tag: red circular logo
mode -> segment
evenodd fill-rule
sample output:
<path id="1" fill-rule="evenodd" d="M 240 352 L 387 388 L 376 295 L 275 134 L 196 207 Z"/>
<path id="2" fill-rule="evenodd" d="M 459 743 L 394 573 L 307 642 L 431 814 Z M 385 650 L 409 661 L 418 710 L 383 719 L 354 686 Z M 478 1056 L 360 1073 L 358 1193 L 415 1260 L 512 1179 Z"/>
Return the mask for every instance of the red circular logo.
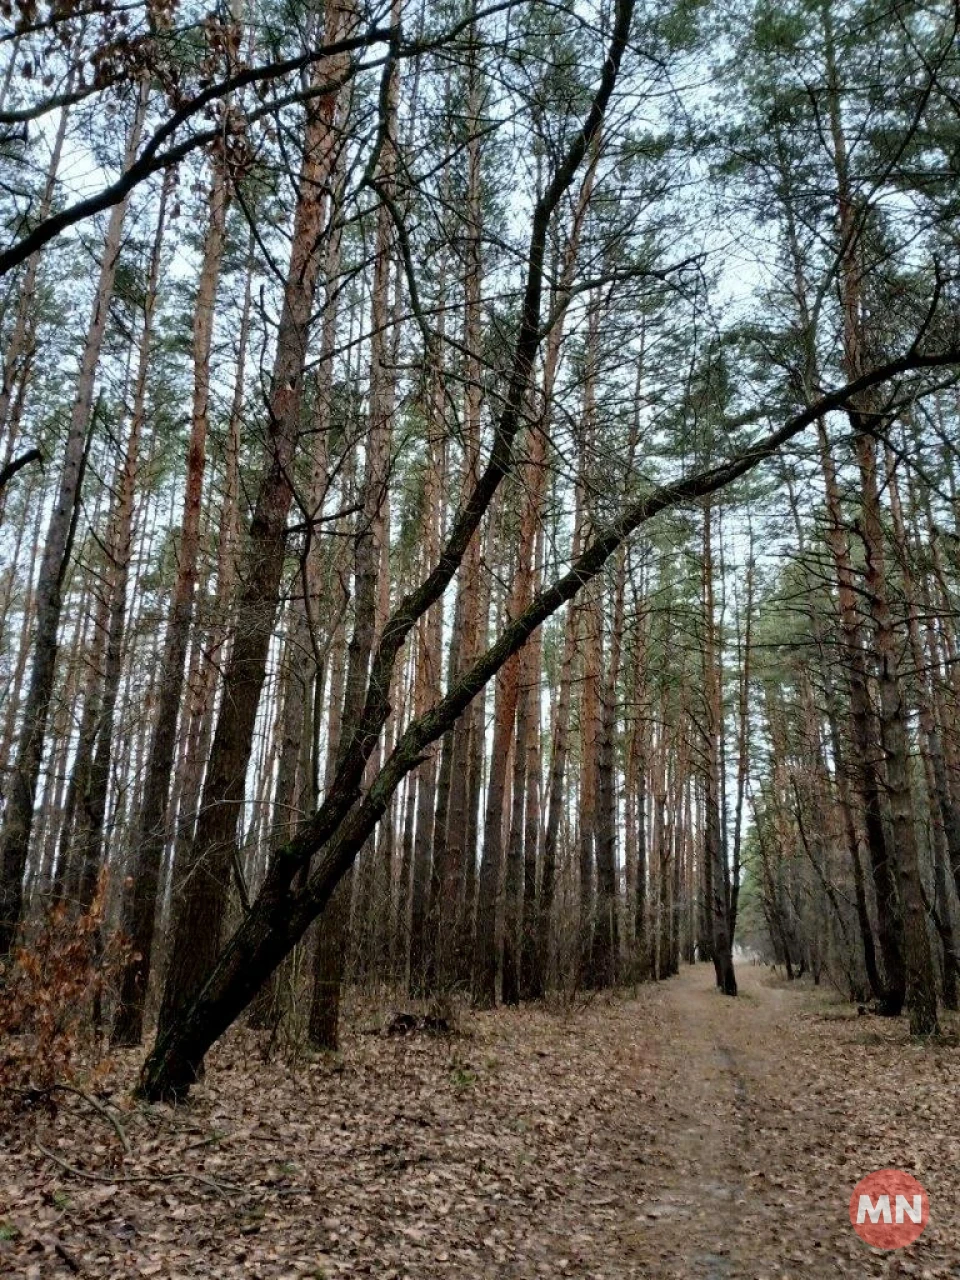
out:
<path id="1" fill-rule="evenodd" d="M 888 1168 L 870 1174 L 861 1179 L 854 1188 L 849 1203 L 850 1221 L 858 1235 L 871 1246 L 882 1249 L 897 1249 L 909 1245 L 921 1235 L 927 1223 L 929 1215 L 929 1198 L 923 1186 L 912 1176 L 904 1171 Z"/>

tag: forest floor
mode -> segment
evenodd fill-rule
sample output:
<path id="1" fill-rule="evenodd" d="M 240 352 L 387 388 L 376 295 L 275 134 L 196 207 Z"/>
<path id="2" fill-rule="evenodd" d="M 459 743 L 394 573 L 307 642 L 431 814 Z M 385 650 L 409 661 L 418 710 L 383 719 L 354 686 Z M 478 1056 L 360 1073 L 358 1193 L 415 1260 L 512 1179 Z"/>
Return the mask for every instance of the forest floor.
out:
<path id="1" fill-rule="evenodd" d="M 136 1058 L 118 1060 L 97 1093 L 102 1113 L 77 1094 L 64 1094 L 58 1116 L 21 1115 L 0 1139 L 0 1278 L 268 1280 L 368 1276 L 400 1280 L 565 1277 L 604 1280 L 781 1280 L 785 1277 L 960 1276 L 960 1051 L 954 1037 L 920 1049 L 909 1044 L 905 1023 L 860 1016 L 822 991 L 786 984 L 765 968 L 741 967 L 741 997 L 734 1002 L 714 992 L 710 968 L 699 966 L 666 983 L 562 1013 L 536 1009 L 464 1016 L 461 1034 L 446 1039 L 352 1034 L 337 1059 L 263 1065 L 253 1034 L 235 1034 L 211 1059 L 208 1077 L 185 1107 L 139 1106 L 127 1100 Z M 917 1244 L 893 1254 L 872 1250 L 855 1236 L 848 1219 L 849 1192 L 864 1174 L 890 1165 L 914 1172 L 930 1193 L 930 1222 Z"/>

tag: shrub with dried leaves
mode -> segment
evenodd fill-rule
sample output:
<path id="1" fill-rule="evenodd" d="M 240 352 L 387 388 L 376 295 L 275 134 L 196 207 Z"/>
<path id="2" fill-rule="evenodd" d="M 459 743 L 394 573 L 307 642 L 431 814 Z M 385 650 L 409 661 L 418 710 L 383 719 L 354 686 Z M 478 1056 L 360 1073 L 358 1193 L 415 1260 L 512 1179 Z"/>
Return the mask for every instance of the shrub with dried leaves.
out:
<path id="1" fill-rule="evenodd" d="M 57 903 L 47 914 L 37 932 L 0 967 L 0 1103 L 15 1107 L 42 1101 L 47 1108 L 54 1108 L 54 1087 L 72 1078 L 80 1048 L 95 1046 L 105 988 L 119 964 L 118 943 L 103 947 L 103 911 L 106 878 L 102 877 L 92 904 L 87 912 L 75 917 L 67 904 Z"/>

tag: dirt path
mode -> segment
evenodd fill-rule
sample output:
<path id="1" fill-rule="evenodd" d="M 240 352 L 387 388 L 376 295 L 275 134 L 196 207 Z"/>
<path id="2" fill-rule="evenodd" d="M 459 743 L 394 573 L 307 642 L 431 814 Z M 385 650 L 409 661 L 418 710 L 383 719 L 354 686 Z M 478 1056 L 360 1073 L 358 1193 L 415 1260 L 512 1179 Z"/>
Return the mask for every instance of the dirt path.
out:
<path id="1" fill-rule="evenodd" d="M 126 1155 L 111 1127 L 81 1099 L 69 1095 L 57 1119 L 24 1119 L 0 1141 L 0 1277 L 195 1280 L 281 1280 L 375 1276 L 385 1280 L 515 1280 L 567 1276 L 598 1280 L 768 1280 L 899 1275 L 960 1276 L 960 1133 L 960 1050 L 953 1044 L 913 1049 L 903 1024 L 863 1017 L 819 993 L 784 987 L 766 969 L 741 969 L 742 998 L 732 1002 L 714 992 L 711 971 L 702 966 L 629 999 L 599 999 L 572 1014 L 528 1009 L 464 1018 L 463 1034 L 450 1040 L 352 1036 L 341 1059 L 263 1066 L 255 1038 L 238 1034 L 216 1055 L 206 1082 L 188 1107 L 136 1108 L 127 1099 L 136 1059 L 118 1062 L 102 1087 L 131 1147 Z M 850 1189 L 865 1172 L 892 1165 L 913 1171 L 931 1194 L 931 1222 L 917 1245 L 894 1256 L 871 1251 L 855 1237 L 846 1215 Z"/>
<path id="2" fill-rule="evenodd" d="M 960 1085 L 957 1047 L 916 1048 L 909 1043 L 903 1025 L 858 1017 L 849 1006 L 828 1001 L 823 994 L 787 988 L 765 969 L 741 966 L 739 1000 L 724 999 L 715 992 L 710 971 L 704 965 L 657 989 L 648 1016 L 658 1029 L 654 1095 L 646 1098 L 642 1123 L 650 1150 L 637 1231 L 624 1239 L 622 1274 L 704 1280 L 771 1280 L 776 1276 L 960 1276 L 956 1114 Z M 934 1210 L 926 1233 L 912 1249 L 885 1254 L 862 1245 L 849 1225 L 848 1202 L 853 1185 L 866 1173 L 888 1165 L 912 1170 L 926 1185 Z"/>

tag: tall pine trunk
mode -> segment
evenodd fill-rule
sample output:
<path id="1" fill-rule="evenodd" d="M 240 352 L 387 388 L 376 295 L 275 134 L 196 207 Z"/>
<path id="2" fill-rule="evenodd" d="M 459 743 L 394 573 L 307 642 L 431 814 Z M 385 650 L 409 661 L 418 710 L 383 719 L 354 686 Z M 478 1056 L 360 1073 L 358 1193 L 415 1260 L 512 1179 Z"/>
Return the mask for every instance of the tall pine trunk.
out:
<path id="1" fill-rule="evenodd" d="M 156 914 L 161 864 L 168 834 L 167 817 L 187 654 L 194 613 L 201 539 L 201 506 L 207 447 L 214 312 L 224 247 L 228 194 L 227 179 L 220 156 L 215 158 L 193 318 L 192 333 L 193 384 L 191 421 L 176 574 L 166 632 L 157 701 L 127 892 L 124 898 L 122 928 L 130 949 L 121 974 L 119 998 L 112 1031 L 112 1044 L 131 1047 L 142 1040 L 144 1010 L 152 970 Z"/>
<path id="2" fill-rule="evenodd" d="M 24 708 L 18 748 L 0 838 L 0 958 L 10 951 L 21 918 L 23 881 L 27 860 L 48 715 L 55 682 L 63 583 L 69 560 L 86 456 L 97 372 L 120 255 L 127 200 L 115 204 L 109 218 L 92 312 L 86 334 L 57 493 L 47 529 L 36 594 L 31 678 Z M 139 85 L 134 117 L 127 138 L 124 169 L 132 163 L 137 152 L 147 108 L 148 88 L 145 81 Z"/>

